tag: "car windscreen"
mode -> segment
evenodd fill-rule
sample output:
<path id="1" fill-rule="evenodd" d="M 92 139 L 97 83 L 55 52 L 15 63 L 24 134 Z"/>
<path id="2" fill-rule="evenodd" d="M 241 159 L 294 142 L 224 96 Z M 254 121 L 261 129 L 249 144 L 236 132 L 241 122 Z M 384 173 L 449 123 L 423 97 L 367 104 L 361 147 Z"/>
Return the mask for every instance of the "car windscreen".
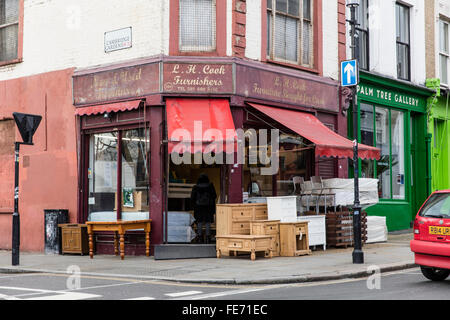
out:
<path id="1" fill-rule="evenodd" d="M 419 213 L 419 215 L 423 217 L 438 218 L 450 218 L 450 193 L 438 193 L 431 196 L 429 200 L 424 205 Z"/>

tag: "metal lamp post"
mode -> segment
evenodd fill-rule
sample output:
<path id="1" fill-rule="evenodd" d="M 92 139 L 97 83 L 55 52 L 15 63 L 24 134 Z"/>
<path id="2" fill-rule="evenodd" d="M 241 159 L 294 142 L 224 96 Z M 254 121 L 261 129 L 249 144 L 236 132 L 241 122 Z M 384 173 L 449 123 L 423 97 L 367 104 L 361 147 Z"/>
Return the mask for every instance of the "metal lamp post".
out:
<path id="1" fill-rule="evenodd" d="M 357 89 L 355 85 L 352 89 L 353 118 L 354 140 L 354 154 L 353 158 L 354 168 L 354 196 L 353 219 L 354 249 L 352 256 L 354 264 L 364 264 L 364 254 L 362 250 L 361 219 L 361 207 L 359 197 L 359 168 L 358 145 L 358 112 Z M 350 36 L 351 34 L 351 42 L 352 58 L 359 62 L 359 46 L 358 35 L 356 31 L 357 22 L 356 11 L 359 6 L 359 0 L 347 0 L 347 5 L 350 9 L 351 19 L 347 20 L 351 27 Z"/>
<path id="2" fill-rule="evenodd" d="M 42 118 L 41 116 L 18 113 L 13 113 L 13 117 L 24 142 L 15 142 L 15 177 L 14 200 L 14 212 L 12 218 L 12 265 L 14 266 L 19 265 L 20 241 L 20 219 L 18 207 L 19 195 L 19 150 L 21 144 L 28 145 L 33 145 L 33 136 L 37 129 L 40 123 Z"/>

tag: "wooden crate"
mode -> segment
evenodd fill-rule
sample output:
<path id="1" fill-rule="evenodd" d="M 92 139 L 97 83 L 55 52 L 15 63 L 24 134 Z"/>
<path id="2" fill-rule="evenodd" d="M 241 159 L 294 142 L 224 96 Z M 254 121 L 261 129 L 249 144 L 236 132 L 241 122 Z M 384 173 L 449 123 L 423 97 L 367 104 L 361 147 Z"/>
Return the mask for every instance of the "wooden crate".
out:
<path id="1" fill-rule="evenodd" d="M 279 226 L 280 220 L 265 220 L 261 221 L 250 221 L 250 229 L 251 235 L 271 235 L 271 247 L 273 256 L 276 257 L 280 256 L 280 239 Z"/>
<path id="2" fill-rule="evenodd" d="M 327 244 L 330 247 L 353 247 L 354 243 L 353 222 L 353 212 L 349 211 L 343 211 L 339 212 L 328 212 L 326 216 Z M 367 241 L 367 213 L 362 211 L 361 216 L 361 227 L 362 243 L 366 243 L 364 242 Z"/>
<path id="3" fill-rule="evenodd" d="M 226 256 L 231 254 L 237 255 L 238 252 L 243 252 L 250 253 L 251 260 L 254 261 L 256 258 L 256 252 L 264 252 L 266 257 L 272 258 L 271 240 L 271 236 L 267 236 L 259 235 L 261 236 L 247 235 L 222 235 L 216 237 L 216 244 L 217 258 L 221 258 L 223 254 Z"/>
<path id="4" fill-rule="evenodd" d="M 285 257 L 292 257 L 304 255 L 308 255 L 312 253 L 309 248 L 308 229 L 308 222 L 304 222 L 288 223 L 280 223 L 280 256 Z"/>
<path id="5" fill-rule="evenodd" d="M 79 254 L 84 255 L 89 253 L 89 247 L 87 229 L 87 225 L 81 224 L 60 224 L 57 226 L 61 227 L 62 241 L 62 254 L 70 253 L 73 254 Z"/>
<path id="6" fill-rule="evenodd" d="M 256 203 L 252 204 L 218 204 L 216 207 L 216 232 L 217 236 L 224 235 L 250 235 L 250 222 L 256 220 L 268 220 L 268 215 L 267 204 Z"/>

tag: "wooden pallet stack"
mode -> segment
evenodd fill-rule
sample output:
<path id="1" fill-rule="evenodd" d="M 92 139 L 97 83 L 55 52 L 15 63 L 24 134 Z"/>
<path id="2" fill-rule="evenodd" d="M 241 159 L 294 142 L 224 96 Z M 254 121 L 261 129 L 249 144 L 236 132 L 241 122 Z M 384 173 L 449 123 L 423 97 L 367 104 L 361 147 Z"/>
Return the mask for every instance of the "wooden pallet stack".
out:
<path id="1" fill-rule="evenodd" d="M 345 248 L 349 247 L 353 247 L 354 238 L 353 229 L 353 212 L 349 210 L 345 210 L 337 212 L 328 212 L 326 216 L 326 223 L 327 243 L 328 247 L 341 247 Z M 367 213 L 363 211 L 361 215 L 362 243 L 364 244 L 367 240 Z"/>

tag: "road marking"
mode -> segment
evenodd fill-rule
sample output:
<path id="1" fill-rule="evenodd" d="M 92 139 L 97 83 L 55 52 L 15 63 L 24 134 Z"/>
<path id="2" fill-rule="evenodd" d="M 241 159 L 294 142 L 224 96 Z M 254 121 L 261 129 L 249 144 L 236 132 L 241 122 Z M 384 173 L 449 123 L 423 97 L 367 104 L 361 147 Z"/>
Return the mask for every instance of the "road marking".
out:
<path id="1" fill-rule="evenodd" d="M 208 299 L 210 298 L 221 297 L 229 295 L 243 294 L 247 293 L 260 291 L 272 289 L 275 287 L 271 286 L 269 287 L 258 288 L 252 289 L 243 289 L 227 291 L 214 293 L 208 294 L 198 295 L 191 297 L 190 297 L 186 299 L 195 300 Z"/>
<path id="2" fill-rule="evenodd" d="M 65 292 L 67 293 L 58 294 L 49 296 L 37 297 L 25 299 L 23 300 L 82 300 L 96 298 L 103 297 L 100 295 L 83 293 L 73 292 Z"/>
<path id="3" fill-rule="evenodd" d="M 181 297 L 193 295 L 200 294 L 203 292 L 201 291 L 183 291 L 185 292 L 180 292 L 164 294 L 167 296 L 175 298 L 176 297 Z"/>
<path id="4" fill-rule="evenodd" d="M 138 298 L 133 298 L 121 299 L 124 300 L 155 300 L 155 298 L 151 297 L 136 297 Z"/>

